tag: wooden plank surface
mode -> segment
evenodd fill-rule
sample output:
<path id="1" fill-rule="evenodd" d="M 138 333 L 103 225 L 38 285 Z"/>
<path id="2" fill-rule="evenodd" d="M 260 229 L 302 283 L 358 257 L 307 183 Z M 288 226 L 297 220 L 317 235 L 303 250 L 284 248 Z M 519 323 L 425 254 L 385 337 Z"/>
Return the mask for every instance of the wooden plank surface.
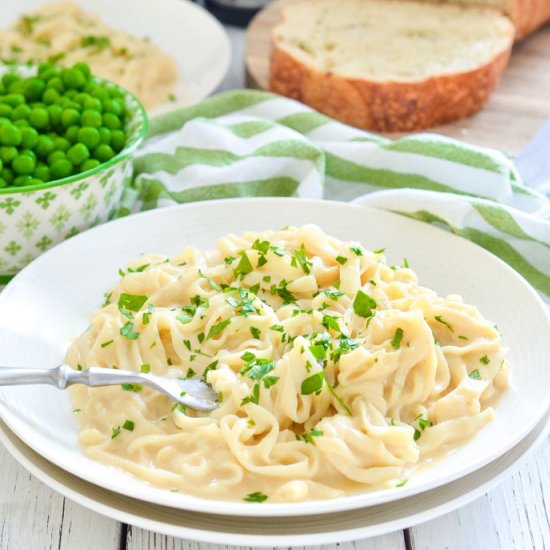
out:
<path id="1" fill-rule="evenodd" d="M 550 24 L 546 26 L 516 45 L 508 68 L 501 82 L 482 111 L 472 117 L 430 130 L 480 145 L 499 149 L 513 155 L 517 155 L 530 138 L 550 115 Z M 281 20 L 281 6 L 294 0 L 276 0 L 256 16 L 249 28 L 246 38 L 246 65 L 248 82 L 251 86 L 268 90 L 269 59 L 271 48 L 271 28 Z M 386 134 L 390 137 L 397 137 L 403 134 Z"/>
<path id="2" fill-rule="evenodd" d="M 442 517 L 407 530 L 353 543 L 312 547 L 317 550 L 550 550 L 550 439 L 537 452 L 527 460 L 515 475 L 489 494 L 458 510 Z M 30 475 L 0 446 L 0 550 L 220 550 L 229 548 L 169 537 L 141 529 L 122 525 L 73 503 L 53 491 Z M 234 29 L 229 29 L 234 55 L 231 69 L 220 89 L 233 89 L 244 86 L 244 32 Z M 547 44 L 547 56 L 550 60 L 550 33 L 547 28 L 539 34 Z M 543 108 L 538 119 L 533 113 L 532 127 L 537 127 L 548 114 Z M 520 148 L 532 134 L 525 134 Z M 544 95 L 539 91 L 539 102 L 544 103 Z M 517 81 L 516 85 L 520 91 L 524 85 Z M 253 550 L 245 547 L 234 547 L 238 550 Z M 530 49 L 530 41 L 521 45 Z M 290 550 L 302 550 L 304 547 L 294 547 Z M 550 85 L 546 93 L 550 96 Z"/>

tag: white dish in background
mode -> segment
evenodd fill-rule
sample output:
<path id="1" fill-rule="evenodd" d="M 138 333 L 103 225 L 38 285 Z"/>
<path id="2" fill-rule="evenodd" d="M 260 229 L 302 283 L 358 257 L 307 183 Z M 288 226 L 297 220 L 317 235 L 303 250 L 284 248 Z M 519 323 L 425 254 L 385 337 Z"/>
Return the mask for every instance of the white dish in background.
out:
<path id="1" fill-rule="evenodd" d="M 11 430 L 28 445 L 47 459 L 81 478 L 124 495 L 176 508 L 227 515 L 258 516 L 294 516 L 332 513 L 378 505 L 401 499 L 436 488 L 486 465 L 508 451 L 529 433 L 548 411 L 550 372 L 546 365 L 550 350 L 550 315 L 537 294 L 518 274 L 497 258 L 472 243 L 429 225 L 390 213 L 336 202 L 289 199 L 238 199 L 195 203 L 151 211 L 100 226 L 67 241 L 43 255 L 21 272 L 0 295 L 0 365 L 51 367 L 60 362 L 70 341 L 85 329 L 103 294 L 118 279 L 117 270 L 142 252 L 176 253 L 189 244 L 204 248 L 213 247 L 216 238 L 227 233 L 276 228 L 291 224 L 317 223 L 329 234 L 341 239 L 361 241 L 367 248 L 376 249 L 386 245 L 390 263 L 400 263 L 405 255 L 423 284 L 442 293 L 460 293 L 466 301 L 477 305 L 484 315 L 498 324 L 510 351 L 512 386 L 496 409 L 496 418 L 475 439 L 432 467 L 416 474 L 405 487 L 361 493 L 338 499 L 287 504 L 257 504 L 208 500 L 154 488 L 120 471 L 104 466 L 86 458 L 77 441 L 78 426 L 71 409 L 69 395 L 49 387 L 35 386 L 2 389 L 0 393 L 0 415 Z"/>
<path id="2" fill-rule="evenodd" d="M 229 67 L 231 54 L 231 48 L 227 34 L 222 25 L 201 6 L 186 0 L 73 0 L 89 13 L 98 14 L 107 25 L 139 37 L 148 37 L 169 55 L 174 58 L 180 74 L 180 80 L 174 92 L 177 101 L 166 103 L 154 109 L 150 114 L 156 115 L 198 102 L 212 93 L 223 79 Z M 6 28 L 27 12 L 35 10 L 50 0 L 2 0 L 0 27 Z"/>

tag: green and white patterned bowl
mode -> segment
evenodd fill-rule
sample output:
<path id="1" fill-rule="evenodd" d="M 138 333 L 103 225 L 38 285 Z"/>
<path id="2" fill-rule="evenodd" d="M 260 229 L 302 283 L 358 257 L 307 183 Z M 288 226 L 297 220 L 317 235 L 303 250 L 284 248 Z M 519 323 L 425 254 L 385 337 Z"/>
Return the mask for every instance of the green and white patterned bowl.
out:
<path id="1" fill-rule="evenodd" d="M 137 98 L 127 91 L 119 87 L 124 96 L 128 114 L 126 126 L 128 141 L 126 147 L 113 158 L 92 170 L 62 179 L 34 186 L 0 189 L 0 285 L 5 284 L 20 270 L 40 254 L 62 241 L 89 228 L 112 219 L 119 211 L 122 195 L 131 178 L 132 173 L 131 156 L 144 140 L 148 126 L 146 112 Z M 29 72 L 28 66 L 14 69 L 26 76 Z"/>

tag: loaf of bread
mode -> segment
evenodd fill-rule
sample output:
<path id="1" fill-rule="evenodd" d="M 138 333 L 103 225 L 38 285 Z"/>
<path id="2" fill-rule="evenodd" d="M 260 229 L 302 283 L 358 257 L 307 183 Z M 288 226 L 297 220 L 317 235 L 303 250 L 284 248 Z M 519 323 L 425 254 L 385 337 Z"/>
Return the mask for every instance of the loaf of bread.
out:
<path id="1" fill-rule="evenodd" d="M 282 22 L 274 28 L 270 75 L 270 87 L 272 91 L 301 101 L 323 113 L 360 128 L 386 132 L 418 130 L 453 121 L 477 112 L 484 104 L 499 80 L 507 64 L 514 39 L 514 27 L 509 18 L 496 9 L 405 0 L 299 0 L 284 6 Z"/>

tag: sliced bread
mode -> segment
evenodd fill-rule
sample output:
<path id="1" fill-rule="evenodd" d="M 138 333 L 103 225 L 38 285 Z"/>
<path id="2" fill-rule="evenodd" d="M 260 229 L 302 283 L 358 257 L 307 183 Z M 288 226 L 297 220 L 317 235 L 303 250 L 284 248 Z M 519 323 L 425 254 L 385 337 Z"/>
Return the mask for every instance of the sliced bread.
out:
<path id="1" fill-rule="evenodd" d="M 284 7 L 283 20 L 273 31 L 273 44 L 270 71 L 270 87 L 273 91 L 299 100 L 328 115 L 362 128 L 388 132 L 417 130 L 456 120 L 474 113 L 481 108 L 496 85 L 507 64 L 514 38 L 514 28 L 509 19 L 495 9 L 399 0 L 299 0 Z"/>

